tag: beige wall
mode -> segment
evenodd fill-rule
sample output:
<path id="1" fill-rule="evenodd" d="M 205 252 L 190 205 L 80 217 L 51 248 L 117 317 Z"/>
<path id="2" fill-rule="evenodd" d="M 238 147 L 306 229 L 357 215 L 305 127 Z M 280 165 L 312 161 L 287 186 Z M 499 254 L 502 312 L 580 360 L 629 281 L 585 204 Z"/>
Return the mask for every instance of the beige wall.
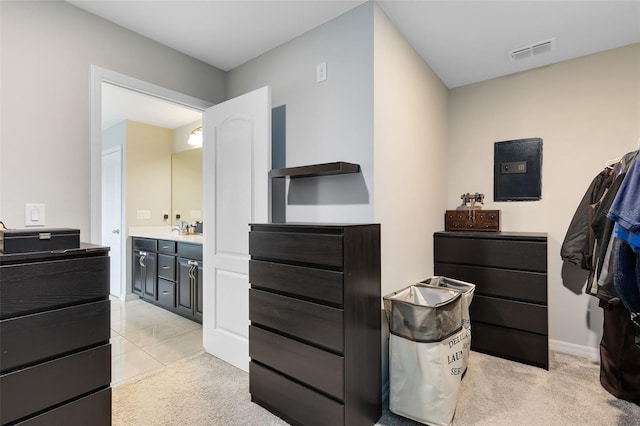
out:
<path id="1" fill-rule="evenodd" d="M 501 209 L 502 231 L 548 232 L 549 309 L 550 339 L 566 349 L 587 350 L 598 347 L 601 331 L 601 314 L 594 297 L 575 293 L 563 285 L 563 274 L 581 276 L 579 271 L 563 270 L 559 252 L 566 230 L 579 202 L 593 178 L 603 167 L 606 161 L 638 148 L 640 118 L 640 45 L 637 44 L 537 69 L 450 90 L 449 109 L 449 140 L 447 158 L 447 170 L 442 179 L 447 182 L 447 208 L 453 208 L 460 203 L 459 194 L 478 191 L 487 194 L 485 208 Z M 542 200 L 534 202 L 493 202 L 493 142 L 540 136 L 543 140 Z"/>
<path id="2" fill-rule="evenodd" d="M 173 130 L 162 128 L 132 121 L 127 121 L 126 160 L 126 205 L 127 227 L 146 226 L 159 226 L 164 224 L 162 217 L 162 211 L 171 211 L 171 162 L 173 139 Z M 149 210 L 151 214 L 151 220 L 136 219 L 138 210 Z"/>
<path id="3" fill-rule="evenodd" d="M 24 203 L 44 203 L 46 207 L 46 227 L 79 227 L 82 241 L 90 240 L 90 68 L 92 64 L 166 88 L 214 103 L 224 100 L 226 95 L 226 73 L 222 71 L 61 1 L 1 1 L 0 6 L 1 120 L 0 136 L 2 149 L 0 161 L 0 217 L 10 227 L 24 227 Z"/>
<path id="4" fill-rule="evenodd" d="M 397 30 L 380 8 L 376 6 L 374 41 L 374 159 L 375 178 L 374 183 L 374 203 L 375 221 L 382 223 L 383 259 L 382 272 L 383 294 L 388 294 L 433 274 L 433 232 L 442 230 L 446 196 L 446 158 L 448 91 L 446 87 Z"/>
<path id="5" fill-rule="evenodd" d="M 381 223 L 382 277 L 382 296 L 401 289 L 433 274 L 433 232 L 441 230 L 446 196 L 446 186 L 444 182 L 446 159 L 448 91 L 444 85 L 398 31 L 377 4 L 374 10 L 374 133 L 374 221 Z M 388 383 L 388 333 L 386 317 L 382 311 L 383 334 L 382 338 L 383 384 Z"/>

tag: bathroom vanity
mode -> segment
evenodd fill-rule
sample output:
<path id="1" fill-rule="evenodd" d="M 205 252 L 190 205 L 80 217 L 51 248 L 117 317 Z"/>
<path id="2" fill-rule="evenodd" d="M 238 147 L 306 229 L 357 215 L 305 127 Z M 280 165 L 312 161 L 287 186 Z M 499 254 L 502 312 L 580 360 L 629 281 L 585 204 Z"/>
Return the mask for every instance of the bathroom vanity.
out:
<path id="1" fill-rule="evenodd" d="M 151 234 L 139 231 L 132 236 L 132 291 L 144 300 L 187 318 L 202 324 L 203 301 L 202 297 L 203 287 L 202 235 L 183 235 L 175 232 Z"/>

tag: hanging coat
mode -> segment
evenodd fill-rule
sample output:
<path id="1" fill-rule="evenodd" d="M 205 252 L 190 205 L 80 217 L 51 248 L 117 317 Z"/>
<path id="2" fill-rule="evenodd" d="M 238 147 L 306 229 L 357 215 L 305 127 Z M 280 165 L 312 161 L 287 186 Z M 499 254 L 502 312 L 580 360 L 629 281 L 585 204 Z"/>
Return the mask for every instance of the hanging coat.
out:
<path id="1" fill-rule="evenodd" d="M 613 181 L 609 169 L 604 169 L 593 179 L 582 199 L 571 221 L 561 248 L 561 259 L 586 270 L 592 270 L 592 261 L 594 238 L 590 224 L 590 207 L 600 200 L 603 194 Z"/>

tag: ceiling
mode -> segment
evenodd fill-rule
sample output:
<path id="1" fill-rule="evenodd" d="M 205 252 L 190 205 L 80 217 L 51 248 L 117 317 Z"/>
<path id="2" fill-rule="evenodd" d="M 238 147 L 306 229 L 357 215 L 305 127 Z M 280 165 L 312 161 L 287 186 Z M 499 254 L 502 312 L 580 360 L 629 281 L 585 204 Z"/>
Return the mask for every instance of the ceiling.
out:
<path id="1" fill-rule="evenodd" d="M 398 29 L 447 86 L 453 88 L 630 44 L 640 42 L 640 0 L 600 0 L 511 1 L 457 0 L 375 0 Z M 223 70 L 228 71 L 362 4 L 366 0 L 260 0 L 228 1 L 217 0 L 177 1 L 157 0 L 135 1 L 66 0 L 74 5 Z M 545 53 L 519 60 L 511 60 L 507 52 L 554 38 L 555 48 Z"/>
<path id="2" fill-rule="evenodd" d="M 177 104 L 166 101 L 162 99 L 126 89 L 107 83 L 103 83 L 101 92 L 102 112 L 102 130 L 106 129 L 124 120 L 131 120 L 169 129 L 175 129 L 189 123 L 193 123 L 202 119 L 202 112 L 193 110 Z"/>

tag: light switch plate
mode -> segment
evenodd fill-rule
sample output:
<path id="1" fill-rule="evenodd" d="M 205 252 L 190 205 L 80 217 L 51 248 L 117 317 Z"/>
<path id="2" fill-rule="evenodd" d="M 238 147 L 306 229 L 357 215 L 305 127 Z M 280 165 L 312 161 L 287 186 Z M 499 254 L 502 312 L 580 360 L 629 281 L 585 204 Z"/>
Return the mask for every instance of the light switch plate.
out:
<path id="1" fill-rule="evenodd" d="M 317 64 L 317 82 L 322 82 L 327 80 L 327 66 L 326 62 L 322 62 Z"/>
<path id="2" fill-rule="evenodd" d="M 45 226 L 45 204 L 38 204 L 26 203 L 25 206 L 25 227 Z"/>

